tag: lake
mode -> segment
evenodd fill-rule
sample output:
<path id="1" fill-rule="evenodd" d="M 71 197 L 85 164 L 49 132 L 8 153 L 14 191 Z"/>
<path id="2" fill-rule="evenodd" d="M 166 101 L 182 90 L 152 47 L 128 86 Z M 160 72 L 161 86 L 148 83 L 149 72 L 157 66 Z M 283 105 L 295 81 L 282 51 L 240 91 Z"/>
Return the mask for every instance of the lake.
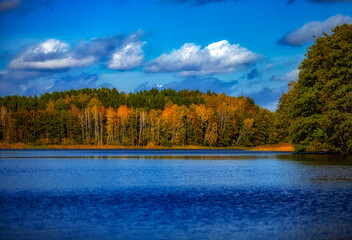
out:
<path id="1" fill-rule="evenodd" d="M 352 239 L 352 158 L 341 155 L 297 154 L 269 152 L 249 152 L 238 150 L 0 150 L 0 239 L 274 239 Z"/>

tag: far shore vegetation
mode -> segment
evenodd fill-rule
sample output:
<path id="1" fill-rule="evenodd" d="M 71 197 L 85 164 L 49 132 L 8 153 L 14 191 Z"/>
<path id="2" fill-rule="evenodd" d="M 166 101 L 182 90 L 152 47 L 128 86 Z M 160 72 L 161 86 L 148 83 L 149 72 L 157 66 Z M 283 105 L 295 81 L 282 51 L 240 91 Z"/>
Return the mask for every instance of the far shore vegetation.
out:
<path id="1" fill-rule="evenodd" d="M 0 143 L 0 149 L 116 149 L 114 150 L 121 149 L 138 149 L 136 150 L 142 149 L 161 150 L 165 149 L 182 150 L 204 150 L 213 149 L 237 150 L 258 151 L 271 151 L 286 152 L 290 152 L 294 151 L 293 145 L 289 143 L 272 144 L 264 145 L 253 147 L 237 147 L 233 146 L 227 147 L 220 147 L 200 146 L 190 145 L 165 147 L 167 146 L 153 146 L 149 145 L 145 146 L 129 146 L 107 145 L 89 145 L 85 144 L 67 145 L 48 145 L 36 146 L 31 144 L 17 143 L 10 144 L 6 143 Z"/>
<path id="2" fill-rule="evenodd" d="M 332 35 L 325 35 L 316 39 L 316 43 L 309 47 L 305 58 L 299 68 L 299 81 L 290 83 L 290 90 L 280 98 L 278 109 L 275 113 L 257 106 L 251 98 L 241 96 L 235 97 L 209 92 L 205 93 L 187 90 L 176 91 L 172 89 L 162 90 L 155 89 L 127 94 L 114 89 L 103 88 L 97 89 L 86 89 L 47 93 L 40 96 L 8 96 L 0 98 L 0 148 L 11 148 L 24 149 L 28 148 L 83 149 L 209 149 L 219 148 L 264 151 L 335 152 L 352 153 L 352 25 L 345 24 L 335 28 Z"/>

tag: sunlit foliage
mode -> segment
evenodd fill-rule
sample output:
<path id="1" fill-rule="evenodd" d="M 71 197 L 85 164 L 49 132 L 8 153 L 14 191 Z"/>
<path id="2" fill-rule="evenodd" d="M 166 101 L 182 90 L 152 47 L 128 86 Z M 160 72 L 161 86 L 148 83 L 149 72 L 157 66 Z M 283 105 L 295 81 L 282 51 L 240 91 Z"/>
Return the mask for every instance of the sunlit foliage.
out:
<path id="1" fill-rule="evenodd" d="M 106 145 L 141 146 L 203 145 L 208 146 L 251 146 L 276 142 L 272 127 L 273 113 L 255 105 L 252 99 L 244 97 L 229 97 L 224 94 L 204 93 L 197 91 L 182 90 L 182 91 L 152 89 L 148 91 L 126 94 L 115 89 L 100 88 L 102 89 L 87 89 L 48 93 L 38 97 L 29 97 L 11 96 L 0 98 L 1 113 L 0 130 L 1 141 L 8 143 L 22 142 L 28 144 L 40 145 L 57 144 L 83 144 Z"/>

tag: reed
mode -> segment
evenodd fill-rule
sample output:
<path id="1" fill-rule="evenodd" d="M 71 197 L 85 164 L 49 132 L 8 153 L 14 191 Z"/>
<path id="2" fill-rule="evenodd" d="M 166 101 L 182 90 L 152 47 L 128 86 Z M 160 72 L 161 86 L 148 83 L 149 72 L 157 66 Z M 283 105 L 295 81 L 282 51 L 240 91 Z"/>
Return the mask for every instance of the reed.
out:
<path id="1" fill-rule="evenodd" d="M 294 146 L 292 144 L 288 143 L 281 143 L 277 144 L 272 144 L 257 146 L 248 150 L 252 151 L 272 151 L 289 152 L 294 151 Z"/>

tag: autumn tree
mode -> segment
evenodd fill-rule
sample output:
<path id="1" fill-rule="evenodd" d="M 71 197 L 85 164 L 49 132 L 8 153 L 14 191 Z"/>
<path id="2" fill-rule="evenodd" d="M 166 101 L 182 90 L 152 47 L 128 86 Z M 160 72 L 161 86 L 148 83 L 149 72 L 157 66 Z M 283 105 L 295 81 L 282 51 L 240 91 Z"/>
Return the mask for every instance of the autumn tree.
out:
<path id="1" fill-rule="evenodd" d="M 107 136 L 106 143 L 108 144 L 112 144 L 116 141 L 113 141 L 116 139 L 115 136 L 117 126 L 117 115 L 115 110 L 111 106 L 106 109 L 106 126 Z"/>
<path id="2" fill-rule="evenodd" d="M 119 125 L 119 142 L 123 144 L 127 143 L 126 142 L 125 140 L 127 131 L 129 116 L 129 109 L 124 104 L 117 109 L 117 117 L 120 124 Z"/>
<path id="3" fill-rule="evenodd" d="M 186 90 L 176 91 L 172 89 L 162 90 L 155 89 L 134 93 L 128 93 L 119 92 L 115 89 L 100 88 L 102 89 L 85 89 L 60 92 L 46 93 L 39 97 L 9 96 L 0 99 L 1 114 L 0 125 L 0 133 L 1 141 L 10 143 L 19 142 L 31 144 L 107 144 L 114 145 L 151 146 L 164 145 L 168 146 L 177 145 L 204 145 L 215 146 L 246 145 L 267 143 L 272 138 L 273 132 L 269 130 L 272 124 L 270 112 L 266 112 L 259 109 L 250 98 L 240 97 L 231 97 L 224 94 L 204 93 Z M 253 120 L 253 124 L 248 124 Z"/>
<path id="4" fill-rule="evenodd" d="M 11 139 L 11 131 L 13 127 L 13 122 L 11 117 L 11 113 L 9 113 L 6 107 L 2 106 L 0 110 L 0 116 L 1 120 L 0 124 L 1 129 L 0 134 L 1 134 L 1 138 L 4 142 L 9 143 Z"/>

